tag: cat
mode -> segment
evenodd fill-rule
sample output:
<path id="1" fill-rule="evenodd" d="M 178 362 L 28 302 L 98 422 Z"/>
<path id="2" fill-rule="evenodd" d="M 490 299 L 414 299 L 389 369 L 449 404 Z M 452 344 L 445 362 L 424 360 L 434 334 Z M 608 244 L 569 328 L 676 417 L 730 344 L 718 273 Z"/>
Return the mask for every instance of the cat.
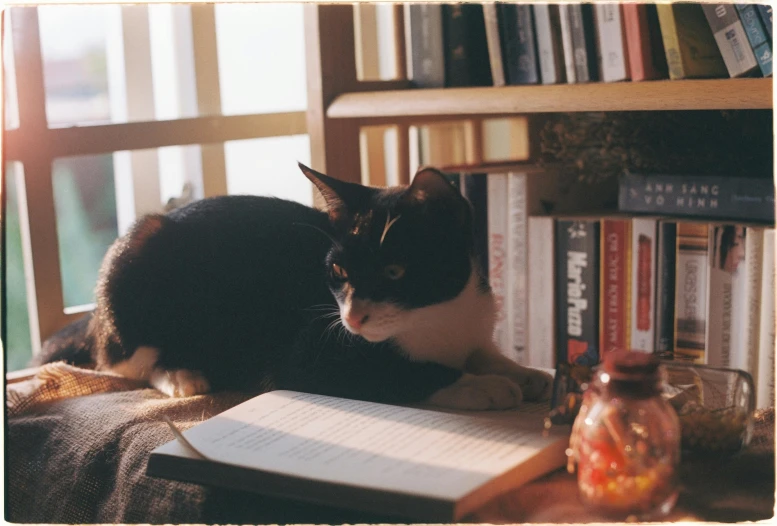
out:
<path id="1" fill-rule="evenodd" d="M 497 308 L 488 283 L 475 260 L 471 206 L 437 169 L 421 168 L 407 187 L 375 188 L 341 181 L 300 164 L 301 171 L 320 191 L 327 205 L 326 212 L 278 198 L 253 196 L 220 196 L 195 201 L 167 213 L 143 216 L 108 249 L 98 276 L 95 311 L 51 337 L 45 344 L 38 364 L 63 359 L 75 364 L 92 363 L 96 368 L 147 382 L 169 396 L 190 396 L 216 390 L 255 390 L 288 389 L 388 403 L 425 403 L 448 408 L 476 410 L 513 408 L 523 400 L 546 400 L 553 382 L 549 374 L 517 365 L 502 355 L 492 339 Z"/>

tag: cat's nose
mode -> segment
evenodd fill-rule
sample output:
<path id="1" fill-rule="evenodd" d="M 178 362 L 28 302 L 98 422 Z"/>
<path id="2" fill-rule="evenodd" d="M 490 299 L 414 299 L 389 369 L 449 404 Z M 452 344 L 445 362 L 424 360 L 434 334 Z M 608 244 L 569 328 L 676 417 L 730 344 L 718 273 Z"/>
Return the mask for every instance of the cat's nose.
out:
<path id="1" fill-rule="evenodd" d="M 349 313 L 345 318 L 346 323 L 355 330 L 359 330 L 369 319 L 369 315 L 364 315 L 357 313 Z"/>

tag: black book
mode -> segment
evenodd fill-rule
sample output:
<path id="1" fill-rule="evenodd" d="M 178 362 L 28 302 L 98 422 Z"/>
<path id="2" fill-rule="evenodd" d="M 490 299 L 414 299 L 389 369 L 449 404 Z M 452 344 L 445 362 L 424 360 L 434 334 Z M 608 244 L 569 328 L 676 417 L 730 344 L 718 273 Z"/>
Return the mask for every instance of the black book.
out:
<path id="1" fill-rule="evenodd" d="M 774 38 L 773 37 L 773 25 L 772 10 L 772 6 L 768 5 L 758 4 L 757 7 L 763 23 L 768 33 L 770 39 Z"/>
<path id="2" fill-rule="evenodd" d="M 658 228 L 657 249 L 655 316 L 655 326 L 656 334 L 655 338 L 656 352 L 660 358 L 669 359 L 673 358 L 674 344 L 675 290 L 676 264 L 676 241 L 677 227 L 676 223 L 669 221 L 661 221 Z"/>
<path id="3" fill-rule="evenodd" d="M 619 210 L 623 212 L 701 218 L 738 220 L 773 223 L 775 218 L 774 209 L 774 184 L 772 178 L 732 177 L 693 175 L 648 175 L 626 174 L 621 177 L 619 183 Z"/>
<path id="4" fill-rule="evenodd" d="M 486 35 L 484 15 L 482 5 L 474 4 L 447 4 L 442 6 L 445 65 L 445 86 L 450 87 L 481 86 L 493 86 Z"/>
<path id="5" fill-rule="evenodd" d="M 473 212 L 473 226 L 475 255 L 482 272 L 484 276 L 488 276 L 489 265 L 488 248 L 488 178 L 487 174 L 474 174 L 468 173 L 461 176 L 462 193 L 472 206 Z"/>
<path id="6" fill-rule="evenodd" d="M 598 63 L 593 5 L 589 4 L 570 4 L 568 6 L 573 49 L 576 78 L 577 82 L 598 81 Z"/>
<path id="7" fill-rule="evenodd" d="M 445 86 L 445 72 L 443 46 L 442 6 L 438 4 L 425 4 L 405 4 L 404 9 L 407 73 L 413 86 L 421 88 L 440 88 Z"/>
<path id="8" fill-rule="evenodd" d="M 503 54 L 508 85 L 536 84 L 539 82 L 539 76 L 536 43 L 530 5 L 516 4 L 499 4 L 499 16 Z"/>

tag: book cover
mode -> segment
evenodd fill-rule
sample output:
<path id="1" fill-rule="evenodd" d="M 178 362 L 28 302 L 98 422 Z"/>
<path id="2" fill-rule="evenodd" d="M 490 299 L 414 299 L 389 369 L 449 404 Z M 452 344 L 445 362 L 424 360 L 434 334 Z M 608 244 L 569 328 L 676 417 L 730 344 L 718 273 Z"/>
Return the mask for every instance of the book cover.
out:
<path id="1" fill-rule="evenodd" d="M 655 5 L 627 3 L 621 5 L 623 17 L 630 76 L 631 80 L 636 81 L 664 78 L 668 75 L 665 54 Z"/>
<path id="2" fill-rule="evenodd" d="M 765 77 L 771 76 L 773 71 L 772 62 L 772 47 L 771 42 L 756 7 L 751 4 L 735 4 L 740 16 L 741 21 L 750 44 L 762 74 Z"/>
<path id="3" fill-rule="evenodd" d="M 405 28 L 407 73 L 412 85 L 419 88 L 439 88 L 445 86 L 445 71 L 443 47 L 443 35 L 442 8 L 441 4 L 422 3 L 418 4 L 404 4 L 404 16 Z"/>
<path id="4" fill-rule="evenodd" d="M 605 82 L 615 82 L 629 79 L 628 56 L 626 50 L 625 35 L 621 13 L 621 8 L 619 4 L 607 3 L 594 5 L 595 23 L 598 46 L 598 58 L 601 80 Z"/>
<path id="5" fill-rule="evenodd" d="M 506 80 L 500 33 L 500 27 L 498 9 L 496 3 L 484 3 L 483 10 L 487 45 L 492 78 L 494 86 L 502 86 L 506 85 Z"/>
<path id="6" fill-rule="evenodd" d="M 619 198 L 618 207 L 621 212 L 642 213 L 683 217 L 702 217 L 718 219 L 727 219 L 762 222 L 774 222 L 774 184 L 771 178 L 730 177 L 695 175 L 656 175 L 624 174 L 619 181 Z"/>
<path id="7" fill-rule="evenodd" d="M 599 271 L 599 241 L 600 223 L 599 219 L 581 219 L 558 219 L 556 223 L 556 278 L 557 306 L 556 323 L 558 333 L 557 340 L 557 366 L 564 363 L 594 366 L 599 362 Z"/>
<path id="8" fill-rule="evenodd" d="M 478 174 L 472 173 L 462 173 L 461 177 L 462 183 L 462 193 L 466 199 L 470 202 L 473 212 L 473 229 L 475 253 L 482 274 L 488 278 L 489 267 L 488 240 L 488 202 L 487 175 L 482 173 Z"/>
<path id="9" fill-rule="evenodd" d="M 600 284 L 601 288 L 600 299 L 600 346 L 602 358 L 608 353 L 616 351 L 629 349 L 630 341 L 629 327 L 630 322 L 631 250 L 631 220 L 627 218 L 604 218 L 601 223 L 601 273 Z"/>
<path id="10" fill-rule="evenodd" d="M 675 3 L 677 4 L 660 4 L 656 6 L 668 67 L 670 79 L 728 77 L 728 71 L 716 43 L 701 6 L 697 4 Z"/>
<path id="11" fill-rule="evenodd" d="M 733 363 L 735 367 L 749 372 L 754 379 L 758 379 L 758 352 L 760 333 L 761 301 L 761 292 L 763 275 L 763 249 L 764 229 L 756 227 L 742 227 L 741 233 L 744 238 L 744 259 L 737 264 L 739 268 L 734 277 L 734 331 L 735 340 L 733 356 Z M 740 247 L 731 247 L 728 257 L 732 263 L 736 263 L 742 250 Z"/>
<path id="12" fill-rule="evenodd" d="M 493 85 L 491 74 L 483 11 L 482 5 L 476 4 L 442 4 L 444 66 L 446 87 L 483 86 L 489 86 Z"/>
<path id="13" fill-rule="evenodd" d="M 732 349 L 734 338 L 734 275 L 739 270 L 740 262 L 744 255 L 744 240 L 741 232 L 745 229 L 734 225 L 712 225 L 709 230 L 710 238 L 709 244 L 710 252 L 708 272 L 708 298 L 706 326 L 706 364 L 718 367 L 736 367 L 732 360 Z"/>
<path id="14" fill-rule="evenodd" d="M 573 50 L 576 82 L 598 81 L 598 71 L 595 29 L 593 10 L 593 6 L 589 4 L 568 4 L 570 26 Z"/>
<path id="15" fill-rule="evenodd" d="M 504 52 L 508 85 L 535 84 L 539 82 L 539 76 L 533 26 L 530 6 L 526 4 L 499 4 L 500 14 L 502 20 Z"/>
<path id="16" fill-rule="evenodd" d="M 528 334 L 527 365 L 554 369 L 556 352 L 555 299 L 555 284 L 554 265 L 548 263 L 555 261 L 555 221 L 553 217 L 545 216 L 529 216 L 528 221 L 528 296 L 531 300 L 528 304 Z"/>
<path id="17" fill-rule="evenodd" d="M 569 83 L 577 83 L 576 75 L 574 45 L 572 38 L 572 32 L 570 14 L 570 5 L 562 4 L 558 6 L 560 34 L 562 43 L 563 58 L 566 82 Z"/>
<path id="18" fill-rule="evenodd" d="M 752 50 L 748 43 L 747 36 L 736 9 L 733 4 L 702 4 L 703 10 L 730 76 L 735 77 L 746 75 L 754 71 L 758 65 Z"/>
<path id="19" fill-rule="evenodd" d="M 758 359 L 756 385 L 756 408 L 774 407 L 775 403 L 775 253 L 775 233 L 773 228 L 766 228 L 763 234 L 763 243 L 761 301 L 761 306 L 759 328 Z"/>
<path id="20" fill-rule="evenodd" d="M 489 268 L 488 273 L 489 281 L 496 306 L 496 319 L 494 331 L 494 340 L 502 354 L 514 360 L 518 358 L 514 352 L 512 342 L 512 322 L 513 316 L 508 299 L 510 285 L 508 279 L 509 272 L 508 247 L 509 234 L 508 229 L 508 175 L 504 173 L 491 173 L 487 176 L 488 260 Z"/>
<path id="21" fill-rule="evenodd" d="M 767 32 L 771 41 L 773 38 L 773 25 L 772 10 L 772 6 L 764 4 L 755 4 L 762 21 Z"/>
<path id="22" fill-rule="evenodd" d="M 527 281 L 529 244 L 528 239 L 528 217 L 527 188 L 529 176 L 525 173 L 517 172 L 510 172 L 507 177 L 508 213 L 508 283 L 507 300 L 510 319 L 508 327 L 511 331 L 510 343 L 512 348 L 512 356 L 518 364 L 528 365 L 527 348 L 528 319 L 527 306 L 529 302 Z"/>
<path id="23" fill-rule="evenodd" d="M 705 363 L 708 272 L 709 261 L 709 229 L 707 223 L 677 222 L 677 261 L 676 278 L 674 359 L 689 361 L 696 363 Z"/>
<path id="24" fill-rule="evenodd" d="M 656 276 L 655 321 L 655 332 L 656 352 L 661 359 L 672 359 L 674 352 L 675 281 L 677 248 L 676 238 L 677 232 L 677 223 L 670 221 L 660 221 L 658 229 Z"/>
<path id="25" fill-rule="evenodd" d="M 260 493 L 271 496 L 311 502 L 400 517 L 419 522 L 457 522 L 498 495 L 565 465 L 569 435 L 558 429 L 544 430 L 543 417 L 548 405 L 540 404 L 542 413 L 533 414 L 537 404 L 523 404 L 518 410 L 462 413 L 381 404 L 289 391 L 274 391 L 257 396 L 180 433 L 183 437 L 151 451 L 146 469 L 147 475 Z"/>
<path id="26" fill-rule="evenodd" d="M 558 5 L 534 4 L 532 8 L 533 18 L 537 44 L 537 50 L 541 83 L 546 84 L 555 84 L 565 81 L 563 46 L 561 40 L 561 30 Z"/>
<path id="27" fill-rule="evenodd" d="M 630 325 L 631 349 L 651 353 L 655 351 L 655 296 L 657 229 L 658 221 L 653 218 L 633 218 L 632 224 L 631 249 L 632 253 L 631 268 L 631 321 Z"/>

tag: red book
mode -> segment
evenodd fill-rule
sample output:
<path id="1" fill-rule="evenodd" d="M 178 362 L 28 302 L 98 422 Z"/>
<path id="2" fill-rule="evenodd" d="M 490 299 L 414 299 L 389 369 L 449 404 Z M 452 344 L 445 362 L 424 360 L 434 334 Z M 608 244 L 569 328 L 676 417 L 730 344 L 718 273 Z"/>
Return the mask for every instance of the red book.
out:
<path id="1" fill-rule="evenodd" d="M 627 3 L 621 6 L 623 15 L 629 66 L 631 79 L 636 81 L 663 78 L 667 78 L 667 71 L 666 60 L 655 5 Z"/>
<path id="2" fill-rule="evenodd" d="M 629 348 L 630 342 L 629 328 L 630 314 L 631 250 L 631 219 L 609 218 L 601 221 L 601 257 L 600 346 L 603 358 L 606 353 Z"/>

